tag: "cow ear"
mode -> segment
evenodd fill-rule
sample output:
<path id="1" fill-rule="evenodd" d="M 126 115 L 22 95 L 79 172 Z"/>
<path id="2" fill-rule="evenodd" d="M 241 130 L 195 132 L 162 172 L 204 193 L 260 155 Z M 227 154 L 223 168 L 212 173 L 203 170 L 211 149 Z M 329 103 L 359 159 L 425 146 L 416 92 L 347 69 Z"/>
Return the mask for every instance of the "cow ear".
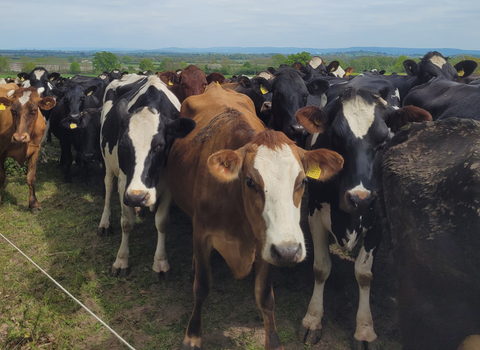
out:
<path id="1" fill-rule="evenodd" d="M 332 61 L 326 68 L 327 73 L 331 73 L 336 71 L 340 65 L 341 64 L 337 61 Z"/>
<path id="2" fill-rule="evenodd" d="M 242 169 L 244 155 L 241 151 L 242 149 L 236 151 L 230 150 L 224 150 L 217 152 L 213 154 L 208 158 L 207 163 L 210 173 L 218 180 L 224 182 L 229 182 L 234 180 L 238 178 L 241 167 Z"/>
<path id="3" fill-rule="evenodd" d="M 241 75 L 240 75 L 237 79 L 238 84 L 242 86 L 242 87 L 249 88 L 251 87 L 251 80 L 247 76 Z"/>
<path id="4" fill-rule="evenodd" d="M 22 82 L 28 79 L 29 75 L 28 73 L 22 72 L 20 73 L 18 73 L 17 76 Z"/>
<path id="5" fill-rule="evenodd" d="M 315 106 L 306 106 L 297 111 L 295 115 L 295 118 L 299 124 L 303 126 L 310 134 L 316 133 L 323 133 L 328 121 L 328 117 L 326 113 L 321 109 Z"/>
<path id="6" fill-rule="evenodd" d="M 471 75 L 475 70 L 477 67 L 477 62 L 476 62 L 472 60 L 464 60 L 454 65 L 454 67 L 457 71 L 458 75 L 461 77 L 467 77 Z"/>
<path id="7" fill-rule="evenodd" d="M 322 148 L 320 149 L 310 151 L 306 151 L 301 148 L 297 147 L 297 150 L 303 165 L 307 177 L 321 181 L 326 181 L 342 170 L 344 162 L 344 160 L 342 156 L 336 152 Z"/>
<path id="8" fill-rule="evenodd" d="M 206 77 L 207 83 L 208 84 L 212 83 L 210 82 L 215 82 L 218 84 L 224 84 L 226 79 L 224 75 L 220 73 L 216 72 L 213 72 Z"/>
<path id="9" fill-rule="evenodd" d="M 176 73 L 171 71 L 169 71 L 161 74 L 160 77 L 161 81 L 165 83 L 166 84 L 168 88 L 172 88 L 174 85 L 179 83 L 178 81 L 178 77 Z"/>
<path id="10" fill-rule="evenodd" d="M 345 76 L 347 77 L 351 75 L 355 70 L 353 67 L 349 67 L 345 69 L 345 73 L 346 71 Z"/>
<path id="11" fill-rule="evenodd" d="M 51 72 L 53 73 L 49 73 L 48 76 L 49 81 L 54 81 L 60 78 L 60 74 L 56 72 Z"/>
<path id="12" fill-rule="evenodd" d="M 261 95 L 264 95 L 272 91 L 271 90 L 270 82 L 266 79 L 262 77 L 256 77 L 252 79 L 251 79 L 250 83 L 255 92 Z"/>
<path id="13" fill-rule="evenodd" d="M 10 107 L 13 103 L 13 100 L 9 99 L 5 97 L 0 97 L 0 110 L 2 110 L 6 107 Z M 3 105 L 3 108 L 2 107 Z"/>
<path id="14" fill-rule="evenodd" d="M 196 122 L 194 120 L 187 118 L 178 118 L 168 124 L 168 134 L 176 138 L 183 138 L 187 136 L 192 130 L 194 130 L 196 126 Z"/>
<path id="15" fill-rule="evenodd" d="M 418 76 L 418 72 L 419 72 L 418 66 L 416 62 L 410 59 L 403 61 L 403 65 L 408 76 Z"/>
<path id="16" fill-rule="evenodd" d="M 311 95 L 318 96 L 324 93 L 328 90 L 330 86 L 329 82 L 321 78 L 317 77 L 307 83 L 306 86 L 308 91 Z"/>
<path id="17" fill-rule="evenodd" d="M 98 89 L 98 87 L 96 86 L 91 86 L 87 88 L 84 93 L 86 96 L 90 96 L 94 94 L 95 94 L 95 93 Z"/>
<path id="18" fill-rule="evenodd" d="M 49 110 L 53 108 L 56 104 L 56 100 L 53 98 L 48 96 L 46 97 L 45 97 L 38 102 L 38 106 L 43 110 Z"/>
<path id="19" fill-rule="evenodd" d="M 386 123 L 393 133 L 396 133 L 399 129 L 408 124 L 413 122 L 417 122 L 432 121 L 432 117 L 429 112 L 421 108 L 413 106 L 406 106 L 396 110 L 393 109 L 388 113 Z"/>

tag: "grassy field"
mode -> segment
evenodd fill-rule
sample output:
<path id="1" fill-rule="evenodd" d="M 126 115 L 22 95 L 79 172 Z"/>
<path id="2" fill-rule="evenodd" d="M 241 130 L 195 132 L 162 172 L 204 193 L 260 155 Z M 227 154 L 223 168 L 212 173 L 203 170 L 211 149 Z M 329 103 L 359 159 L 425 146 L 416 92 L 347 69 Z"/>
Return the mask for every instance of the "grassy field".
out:
<path id="1" fill-rule="evenodd" d="M 28 190 L 25 175 L 19 170 L 8 176 L 2 194 L 2 203 L 0 209 L 0 232 L 13 242 L 62 285 L 106 322 L 137 349 L 179 349 L 193 306 L 192 275 L 192 245 L 190 220 L 178 208 L 173 207 L 168 227 L 167 250 L 172 271 L 168 281 L 156 281 L 151 274 L 156 238 L 153 214 L 149 212 L 143 220 L 138 219 L 131 236 L 130 247 L 130 261 L 131 271 L 128 277 L 117 279 L 108 275 L 120 244 L 120 232 L 118 196 L 114 195 L 112 208 L 114 231 L 110 237 L 97 236 L 97 228 L 103 208 L 102 179 L 98 170 L 89 185 L 84 185 L 80 170 L 73 168 L 74 177 L 72 184 L 65 184 L 58 162 L 60 148 L 55 144 L 45 147 L 37 174 L 37 196 L 43 208 L 35 217 L 28 209 Z M 112 334 L 62 292 L 45 276 L 0 237 L 0 349 L 127 349 Z M 277 327 L 285 349 L 351 349 L 358 298 L 358 291 L 353 272 L 353 259 L 334 255 L 332 274 L 326 285 L 323 340 L 315 346 L 306 347 L 297 340 L 297 329 L 305 313 L 313 289 L 312 246 L 310 242 L 308 260 L 294 267 L 273 269 Z M 214 280 L 213 288 L 204 308 L 204 348 L 209 349 L 262 349 L 264 340 L 263 320 L 255 304 L 253 275 L 237 282 L 221 257 L 214 254 L 212 261 Z M 391 271 L 387 263 L 379 263 L 375 271 L 372 292 L 372 311 L 379 340 L 378 349 L 400 349 L 392 283 L 388 282 Z M 302 224 L 308 241 L 310 235 L 303 219 Z"/>

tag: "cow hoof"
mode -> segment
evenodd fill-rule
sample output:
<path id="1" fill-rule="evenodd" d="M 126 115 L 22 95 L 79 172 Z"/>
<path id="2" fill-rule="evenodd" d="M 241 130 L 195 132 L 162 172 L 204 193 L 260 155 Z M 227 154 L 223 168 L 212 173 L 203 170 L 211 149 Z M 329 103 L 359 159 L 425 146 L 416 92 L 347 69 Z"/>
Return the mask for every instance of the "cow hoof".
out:
<path id="1" fill-rule="evenodd" d="M 164 281 L 165 283 L 169 282 L 172 276 L 171 269 L 169 269 L 169 270 L 165 272 L 163 271 L 160 272 L 152 271 L 153 278 L 160 282 Z"/>
<path id="2" fill-rule="evenodd" d="M 34 215 L 38 215 L 39 211 L 40 213 L 41 208 L 31 208 L 31 213 Z"/>
<path id="3" fill-rule="evenodd" d="M 108 228 L 102 227 L 98 227 L 97 232 L 98 235 L 102 237 L 106 237 L 111 235 L 112 234 L 112 230 L 111 227 L 106 227 Z"/>
<path id="4" fill-rule="evenodd" d="M 376 350 L 377 348 L 378 342 L 379 341 L 375 340 L 372 342 L 363 341 L 359 341 L 355 339 L 354 342 L 354 349 L 357 350 Z"/>
<path id="5" fill-rule="evenodd" d="M 199 345 L 192 344 L 189 342 L 184 341 L 182 344 L 182 350 L 201 350 L 204 348 L 201 346 L 197 346 Z"/>
<path id="6" fill-rule="evenodd" d="M 300 326 L 299 334 L 299 338 L 301 342 L 305 343 L 307 345 L 313 345 L 317 343 L 318 343 L 322 336 L 322 329 L 312 330 L 308 329 L 302 325 L 303 326 Z"/>
<path id="7" fill-rule="evenodd" d="M 127 277 L 130 272 L 130 268 L 128 267 L 124 269 L 118 268 L 116 268 L 112 267 L 111 274 L 114 277 L 122 278 Z"/>

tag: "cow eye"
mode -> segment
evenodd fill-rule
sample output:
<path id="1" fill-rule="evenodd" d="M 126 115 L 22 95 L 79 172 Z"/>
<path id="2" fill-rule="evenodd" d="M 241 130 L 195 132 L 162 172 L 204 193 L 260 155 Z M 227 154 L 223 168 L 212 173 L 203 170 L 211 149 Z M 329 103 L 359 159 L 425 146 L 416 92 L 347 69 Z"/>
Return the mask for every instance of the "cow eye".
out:
<path id="1" fill-rule="evenodd" d="M 255 183 L 254 182 L 251 178 L 247 177 L 246 178 L 246 184 L 249 188 L 253 188 L 255 187 Z"/>
<path id="2" fill-rule="evenodd" d="M 162 150 L 164 146 L 164 143 L 161 143 L 157 145 L 153 150 L 154 153 L 156 153 Z"/>

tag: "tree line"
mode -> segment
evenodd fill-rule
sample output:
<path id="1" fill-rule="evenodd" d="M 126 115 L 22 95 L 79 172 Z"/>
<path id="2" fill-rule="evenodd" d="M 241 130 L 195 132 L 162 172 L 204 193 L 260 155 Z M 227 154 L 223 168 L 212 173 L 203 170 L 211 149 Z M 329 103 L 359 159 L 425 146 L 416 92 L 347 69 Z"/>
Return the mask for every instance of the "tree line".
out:
<path id="1" fill-rule="evenodd" d="M 297 62 L 305 64 L 313 57 L 307 52 L 303 52 L 286 56 L 281 54 L 231 54 L 227 55 L 217 54 L 193 54 L 147 55 L 143 54 L 131 55 L 125 54 L 121 55 L 103 51 L 87 56 L 83 53 L 77 56 L 71 55 L 64 57 L 51 56 L 34 58 L 25 56 L 19 57 L 0 57 L 0 73 L 6 74 L 21 71 L 28 72 L 37 67 L 44 67 L 51 71 L 56 71 L 63 74 L 96 74 L 118 68 L 132 73 L 150 70 L 154 72 L 182 69 L 191 64 L 198 65 L 207 75 L 214 71 L 227 75 L 253 75 L 269 67 L 277 68 L 282 64 L 292 65 Z M 405 73 L 403 62 L 407 59 L 413 59 L 418 62 L 420 57 L 396 56 L 390 56 L 377 53 L 361 52 L 351 52 L 353 53 L 329 54 L 320 56 L 328 63 L 335 60 L 340 62 L 341 68 L 353 67 L 357 73 L 372 69 L 385 70 L 385 74 L 398 73 Z M 449 59 L 453 65 L 462 60 L 467 59 L 474 60 L 479 63 L 479 67 L 475 73 L 480 73 L 480 59 L 476 57 L 460 55 Z"/>

